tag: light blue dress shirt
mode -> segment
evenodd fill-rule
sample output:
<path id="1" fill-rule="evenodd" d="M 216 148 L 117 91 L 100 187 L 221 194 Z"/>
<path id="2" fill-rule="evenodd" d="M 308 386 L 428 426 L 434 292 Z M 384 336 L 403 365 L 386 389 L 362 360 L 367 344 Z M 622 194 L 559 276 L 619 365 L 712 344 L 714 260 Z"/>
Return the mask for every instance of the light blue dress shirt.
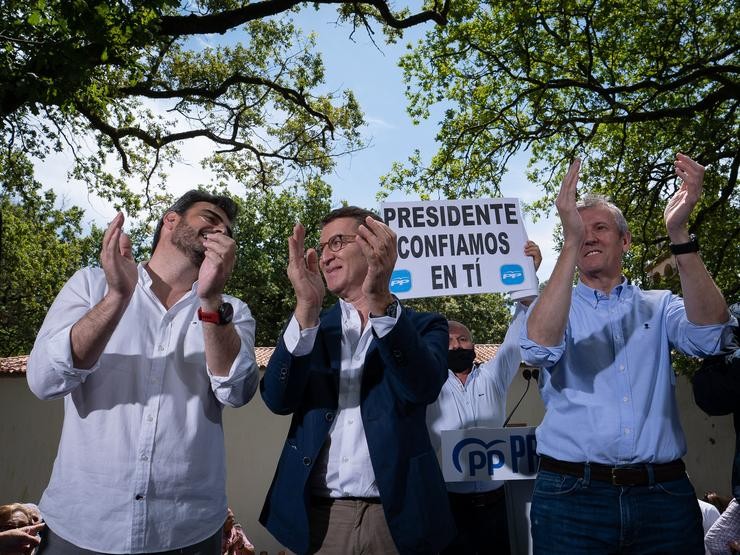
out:
<path id="1" fill-rule="evenodd" d="M 726 324 L 699 326 L 687 321 L 683 299 L 668 291 L 652 290 L 645 291 L 624 281 L 607 295 L 580 282 L 573 290 L 569 317 L 562 344 L 552 347 L 540 346 L 528 337 L 526 324 L 522 330 L 521 341 L 522 357 L 526 363 L 542 368 L 539 386 L 547 412 L 536 433 L 539 454 L 566 461 L 611 464 L 664 463 L 683 457 L 686 452 L 686 443 L 680 422 L 675 397 L 676 376 L 671 365 L 671 350 L 675 349 L 689 355 L 702 356 L 718 353 L 730 336 L 731 318 Z"/>
<path id="2" fill-rule="evenodd" d="M 96 364 L 88 370 L 74 368 L 69 337 L 72 326 L 103 298 L 108 286 L 101 268 L 88 268 L 78 271 L 58 294 L 39 332 L 28 363 L 28 382 L 34 394 L 43 399 L 64 397 L 64 420 L 59 448 L 50 481 L 38 506 L 50 528 L 59 536 L 81 548 L 107 553 L 138 553 L 170 550 L 195 544 L 213 535 L 226 519 L 225 450 L 222 423 L 222 406 L 242 406 L 253 396 L 259 379 L 254 353 L 254 321 L 247 306 L 234 297 L 224 296 L 234 306 L 234 325 L 242 345 L 227 377 L 213 376 L 206 368 L 202 324 L 195 314 L 200 304 L 196 294 L 197 284 L 167 311 L 151 290 L 151 278 L 142 264 L 138 266 L 138 284 L 127 308 Z"/>
<path id="3" fill-rule="evenodd" d="M 515 312 L 503 342 L 498 349 L 494 358 L 473 369 L 464 383 L 449 369 L 448 377 L 436 401 L 427 407 L 426 419 L 431 442 L 441 463 L 441 455 L 442 432 L 446 430 L 458 430 L 476 427 L 501 428 L 504 422 L 508 389 L 519 368 L 521 360 L 519 345 L 520 332 L 525 318 L 526 308 L 521 303 L 517 303 Z M 502 487 L 505 482 L 498 480 L 482 481 L 446 482 L 447 491 L 457 493 L 472 493 L 490 491 Z"/>

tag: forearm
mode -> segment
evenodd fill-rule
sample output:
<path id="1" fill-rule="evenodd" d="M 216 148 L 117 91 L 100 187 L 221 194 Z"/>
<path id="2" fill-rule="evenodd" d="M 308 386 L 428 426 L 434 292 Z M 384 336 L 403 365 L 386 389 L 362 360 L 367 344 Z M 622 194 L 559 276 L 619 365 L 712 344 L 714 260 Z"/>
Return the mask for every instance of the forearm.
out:
<path id="1" fill-rule="evenodd" d="M 709 325 L 727 322 L 729 315 L 727 305 L 722 294 L 704 265 L 698 253 L 687 253 L 674 256 L 680 277 L 686 315 L 689 321 L 697 325 Z"/>
<path id="2" fill-rule="evenodd" d="M 70 342 L 74 367 L 82 369 L 89 369 L 94 365 L 100 356 L 129 304 L 130 299 L 109 293 L 84 316 L 74 324 L 70 332 Z"/>
<path id="3" fill-rule="evenodd" d="M 575 275 L 576 259 L 578 250 L 576 246 L 564 245 L 553 270 L 552 274 L 527 320 L 527 335 L 534 342 L 544 346 L 554 346 L 560 344 L 564 334 L 570 309 L 573 280 Z"/>
<path id="4" fill-rule="evenodd" d="M 237 333 L 233 324 L 219 325 L 202 321 L 205 349 L 206 363 L 211 373 L 215 376 L 223 377 L 228 376 L 230 370 L 239 352 L 241 345 L 241 340 Z"/>

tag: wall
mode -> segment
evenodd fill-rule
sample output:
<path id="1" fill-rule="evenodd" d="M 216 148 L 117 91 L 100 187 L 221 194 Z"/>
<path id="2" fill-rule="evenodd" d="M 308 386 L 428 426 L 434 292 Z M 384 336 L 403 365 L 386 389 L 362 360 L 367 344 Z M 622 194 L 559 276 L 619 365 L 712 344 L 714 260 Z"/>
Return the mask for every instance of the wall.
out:
<path id="1" fill-rule="evenodd" d="M 31 394 L 24 378 L 4 377 L 0 379 L 0 503 L 19 500 L 37 502 L 48 480 L 60 435 L 62 415 L 62 401 L 41 401 Z M 269 484 L 289 425 L 289 417 L 276 416 L 268 411 L 258 395 L 246 406 L 239 409 L 225 409 L 224 424 L 227 444 L 228 492 L 230 504 L 259 552 L 266 551 L 273 555 L 281 548 L 257 520 Z M 734 436 L 731 417 L 707 417 L 693 403 L 690 384 L 684 379 L 679 379 L 677 390 L 682 421 L 689 445 L 686 463 L 699 497 L 705 490 L 713 489 L 729 495 L 730 463 L 734 449 Z M 535 425 L 541 421 L 544 409 L 533 382 L 511 422 Z M 526 383 L 523 378 L 517 378 L 509 393 L 508 406 L 510 411 L 523 393 Z"/>

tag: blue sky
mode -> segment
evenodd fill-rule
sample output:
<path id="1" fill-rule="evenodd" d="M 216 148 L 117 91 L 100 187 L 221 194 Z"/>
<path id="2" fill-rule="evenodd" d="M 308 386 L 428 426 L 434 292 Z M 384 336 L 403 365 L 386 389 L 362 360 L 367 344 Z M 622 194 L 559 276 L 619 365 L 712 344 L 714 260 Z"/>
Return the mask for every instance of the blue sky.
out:
<path id="1" fill-rule="evenodd" d="M 388 172 L 393 161 L 404 161 L 417 147 L 427 159 L 435 152 L 435 138 L 438 116 L 414 126 L 406 112 L 405 86 L 397 62 L 409 43 L 417 42 L 433 24 L 429 23 L 407 30 L 403 39 L 395 45 L 384 45 L 381 31 L 375 35 L 377 47 L 364 30 L 359 29 L 350 40 L 351 27 L 336 25 L 336 10 L 328 5 L 317 11 L 307 7 L 294 18 L 306 35 L 313 30 L 317 35 L 317 45 L 326 66 L 326 90 L 352 89 L 365 115 L 367 125 L 363 132 L 370 147 L 339 159 L 335 171 L 324 179 L 333 186 L 335 206 L 343 201 L 371 208 L 379 206 L 376 197 L 379 187 L 379 177 Z M 71 163 L 69 156 L 61 155 L 37 166 L 37 175 L 44 185 L 53 185 L 67 203 L 73 203 L 85 208 L 88 218 L 102 226 L 114 216 L 112 204 L 85 193 L 80 186 L 60 181 Z M 201 182 L 208 182 L 198 164 L 203 145 L 194 143 L 184 148 L 184 163 L 170 172 L 171 192 L 184 191 Z M 513 159 L 502 183 L 502 195 L 508 197 L 517 197 L 525 202 L 537 199 L 538 191 L 523 177 L 527 156 L 523 154 Z M 548 277 L 554 264 L 552 233 L 555 220 L 551 217 L 526 226 L 529 236 L 541 246 L 545 258 L 538 274 L 541 281 Z M 395 193 L 388 200 L 419 200 Z M 234 40 L 238 36 L 233 33 L 228 36 Z"/>

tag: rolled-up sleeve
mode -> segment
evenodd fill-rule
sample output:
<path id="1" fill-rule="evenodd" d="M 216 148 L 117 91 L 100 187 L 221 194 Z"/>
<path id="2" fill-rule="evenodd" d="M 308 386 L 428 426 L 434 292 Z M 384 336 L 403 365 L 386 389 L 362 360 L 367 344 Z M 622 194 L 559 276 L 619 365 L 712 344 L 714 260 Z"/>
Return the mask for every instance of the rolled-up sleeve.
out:
<path id="1" fill-rule="evenodd" d="M 73 364 L 70 335 L 72 327 L 80 319 L 98 302 L 93 300 L 98 293 L 102 297 L 102 292 L 96 291 L 90 278 L 95 269 L 86 268 L 75 273 L 61 290 L 50 308 L 38 334 L 29 358 L 27 370 L 27 381 L 32 392 L 41 399 L 53 399 L 61 397 L 72 391 L 85 381 L 87 377 L 98 369 L 98 363 L 88 369 L 75 368 Z"/>
<path id="2" fill-rule="evenodd" d="M 528 322 L 529 318 L 532 313 L 532 307 L 536 303 L 533 303 L 529 308 L 524 322 L 521 328 L 519 339 L 521 357 L 525 364 L 538 367 L 547 367 L 552 366 L 558 362 L 562 356 L 565 350 L 565 335 L 560 344 L 553 346 L 543 346 L 533 341 L 528 335 Z"/>
<path id="3" fill-rule="evenodd" d="M 247 305 L 232 297 L 227 299 L 235 308 L 235 316 L 233 320 L 233 324 L 240 339 L 240 349 L 231 366 L 228 376 L 215 376 L 208 370 L 212 390 L 219 401 L 226 406 L 237 407 L 245 405 L 253 396 L 257 389 L 259 378 L 259 371 L 255 356 L 255 321 Z"/>
<path id="4" fill-rule="evenodd" d="M 666 308 L 666 323 L 670 344 L 683 353 L 691 356 L 704 357 L 719 354 L 726 350 L 732 344 L 734 336 L 732 328 L 738 324 L 736 318 L 728 313 L 728 320 L 724 323 L 708 325 L 698 325 L 691 322 L 687 319 L 683 298 L 672 294 Z"/>

